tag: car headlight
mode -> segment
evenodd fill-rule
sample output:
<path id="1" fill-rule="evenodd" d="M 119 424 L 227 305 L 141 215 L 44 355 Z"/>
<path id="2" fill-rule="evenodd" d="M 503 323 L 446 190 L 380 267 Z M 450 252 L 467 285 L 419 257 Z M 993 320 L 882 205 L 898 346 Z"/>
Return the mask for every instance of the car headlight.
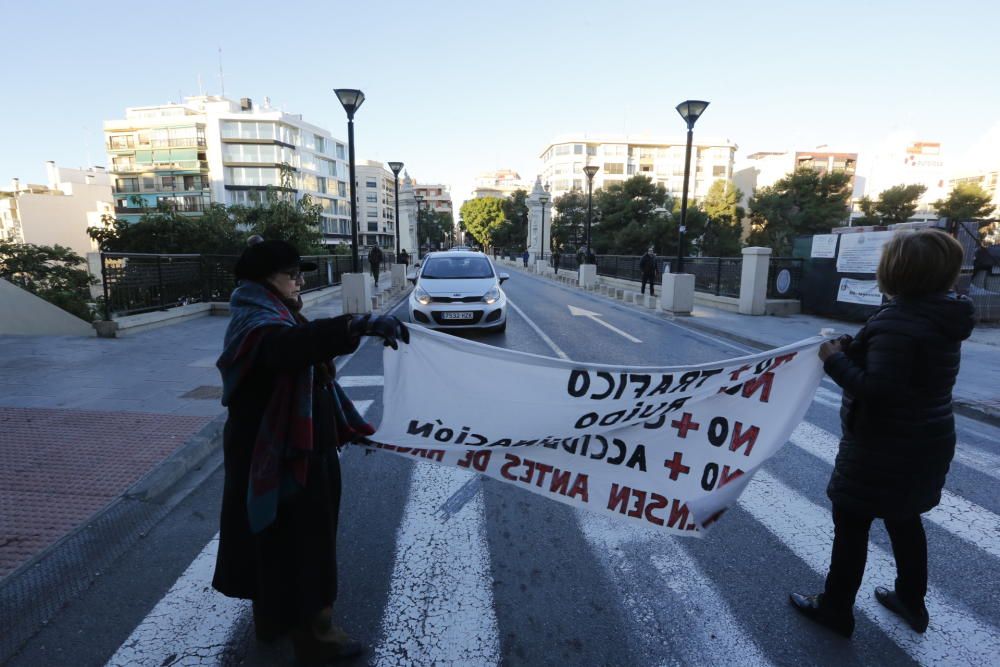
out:
<path id="1" fill-rule="evenodd" d="M 431 296 L 422 288 L 418 286 L 413 290 L 414 297 L 420 304 L 425 305 L 429 305 L 432 301 Z"/>
<path id="2" fill-rule="evenodd" d="M 492 304 L 499 300 L 500 296 L 500 291 L 499 287 L 495 286 L 489 290 L 482 298 L 483 301 L 488 304 Z"/>

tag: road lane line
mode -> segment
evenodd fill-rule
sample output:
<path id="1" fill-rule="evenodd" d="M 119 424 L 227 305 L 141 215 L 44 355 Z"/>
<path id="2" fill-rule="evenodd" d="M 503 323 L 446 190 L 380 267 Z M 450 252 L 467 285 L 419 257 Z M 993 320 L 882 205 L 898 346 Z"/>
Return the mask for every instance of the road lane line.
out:
<path id="1" fill-rule="evenodd" d="M 515 310 L 525 321 L 542 339 L 553 351 L 557 356 L 568 361 L 570 358 L 538 325 L 525 314 L 523 310 L 518 307 L 508 296 L 507 302 L 509 306 Z"/>
<path id="2" fill-rule="evenodd" d="M 501 660 L 497 621 L 493 604 L 492 579 L 485 528 L 482 493 L 472 496 L 461 510 L 443 519 L 432 514 L 435 508 L 441 508 L 474 474 L 426 462 L 415 462 L 411 473 L 410 492 L 396 537 L 396 551 L 388 599 L 382 615 L 381 637 L 372 657 L 374 665 L 499 665 Z"/>
<path id="3" fill-rule="evenodd" d="M 983 507 L 943 488 L 940 504 L 925 515 L 927 519 L 959 538 L 999 559 L 1000 557 L 1000 517 Z M 833 466 L 839 444 L 839 438 L 833 434 L 808 422 L 801 422 L 793 432 L 789 442 Z"/>
<path id="4" fill-rule="evenodd" d="M 602 562 L 617 590 L 635 633 L 631 639 L 639 643 L 652 665 L 669 656 L 670 664 L 685 665 L 706 664 L 709 655 L 713 665 L 766 667 L 773 664 L 750 634 L 745 631 L 727 603 L 718 593 L 718 587 L 673 536 L 666 536 L 649 529 L 620 523 L 616 519 L 577 509 L 576 516 L 581 530 L 597 558 Z M 654 551 L 651 561 L 655 574 L 647 567 L 642 557 L 629 555 Z"/>
<path id="5" fill-rule="evenodd" d="M 902 649 L 921 665 L 962 665 L 977 666 L 993 663 L 1000 650 L 1000 630 L 953 601 L 934 586 L 930 586 L 926 600 L 930 616 L 930 625 L 926 633 L 921 635 L 914 632 L 900 619 L 877 603 L 872 594 L 875 585 L 892 586 L 896 575 L 893 557 L 878 545 L 870 544 L 864 579 L 856 603 L 856 609 L 867 616 Z M 739 504 L 781 541 L 800 559 L 819 575 L 826 576 L 832 545 L 832 522 L 829 511 L 815 504 L 768 473 L 760 470 L 740 497 Z M 816 581 L 816 589 L 822 589 L 821 581 Z"/>
<path id="6" fill-rule="evenodd" d="M 585 317 L 605 327 L 622 336 L 628 340 L 635 343 L 642 343 L 641 340 L 614 326 L 606 322 L 602 319 L 603 315 L 598 313 L 581 308 L 572 305 L 568 305 L 570 315 L 576 317 Z"/>

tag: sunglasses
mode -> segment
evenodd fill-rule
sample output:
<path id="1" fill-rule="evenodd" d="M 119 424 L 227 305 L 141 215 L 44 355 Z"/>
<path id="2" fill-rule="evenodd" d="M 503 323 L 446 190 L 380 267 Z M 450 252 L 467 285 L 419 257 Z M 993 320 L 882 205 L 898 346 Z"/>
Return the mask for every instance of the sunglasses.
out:
<path id="1" fill-rule="evenodd" d="M 305 281 L 304 275 L 301 271 L 297 270 L 291 270 L 289 271 L 279 271 L 288 276 L 292 280 L 296 282 Z"/>

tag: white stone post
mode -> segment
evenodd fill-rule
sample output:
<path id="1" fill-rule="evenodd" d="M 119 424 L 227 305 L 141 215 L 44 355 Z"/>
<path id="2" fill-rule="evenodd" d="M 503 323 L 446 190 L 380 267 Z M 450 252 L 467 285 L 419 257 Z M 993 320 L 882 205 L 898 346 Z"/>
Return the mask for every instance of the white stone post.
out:
<path id="1" fill-rule="evenodd" d="M 541 255 L 547 254 L 551 252 L 549 241 L 551 233 L 551 198 L 542 186 L 540 176 L 538 176 L 531 192 L 525 201 L 528 208 L 528 224 L 526 244 L 529 254 L 529 262 L 533 263 L 541 260 Z"/>
<path id="2" fill-rule="evenodd" d="M 595 287 L 597 284 L 597 277 L 596 264 L 581 264 L 579 267 L 579 286 L 583 288 L 588 289 Z"/>
<path id="3" fill-rule="evenodd" d="M 695 286 L 695 276 L 691 274 L 685 274 L 663 273 L 662 278 L 660 304 L 661 309 L 677 314 L 690 314 L 693 310 Z"/>
<path id="4" fill-rule="evenodd" d="M 739 313 L 749 315 L 766 315 L 766 298 L 769 263 L 772 252 L 771 248 L 757 247 L 748 247 L 741 250 L 743 255 L 739 302 Z"/>
<path id="5" fill-rule="evenodd" d="M 343 314 L 363 314 L 372 312 L 371 302 L 372 294 L 372 282 L 369 276 L 363 273 L 343 273 L 342 278 L 342 294 Z"/>
<path id="6" fill-rule="evenodd" d="M 399 263 L 395 263 L 390 266 L 391 284 L 393 291 L 405 287 L 406 279 L 406 265 Z"/>

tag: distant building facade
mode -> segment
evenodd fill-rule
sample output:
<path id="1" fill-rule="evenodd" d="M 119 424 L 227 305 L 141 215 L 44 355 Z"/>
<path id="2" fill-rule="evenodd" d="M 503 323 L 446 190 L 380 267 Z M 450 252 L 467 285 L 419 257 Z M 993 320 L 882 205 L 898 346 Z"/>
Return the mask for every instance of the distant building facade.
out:
<path id="1" fill-rule="evenodd" d="M 477 176 L 471 199 L 488 197 L 499 198 L 505 198 L 510 196 L 518 190 L 531 191 L 532 184 L 522 179 L 518 172 L 508 169 L 504 169 L 491 172 L 486 172 Z"/>
<path id="2" fill-rule="evenodd" d="M 763 151 L 752 153 L 742 159 L 733 176 L 733 183 L 743 194 L 741 205 L 746 207 L 750 197 L 760 188 L 773 186 L 776 182 L 800 168 L 810 168 L 822 174 L 836 172 L 849 174 L 852 198 L 860 198 L 863 194 L 863 185 L 856 176 L 859 156 L 857 152 L 841 150 L 832 150 L 826 146 L 821 146 L 813 150 L 781 151 Z"/>
<path id="3" fill-rule="evenodd" d="M 394 175 L 381 161 L 361 161 L 356 166 L 358 206 L 359 244 L 366 247 L 377 245 L 386 250 L 395 250 L 395 239 L 396 229 L 395 206 Z"/>

